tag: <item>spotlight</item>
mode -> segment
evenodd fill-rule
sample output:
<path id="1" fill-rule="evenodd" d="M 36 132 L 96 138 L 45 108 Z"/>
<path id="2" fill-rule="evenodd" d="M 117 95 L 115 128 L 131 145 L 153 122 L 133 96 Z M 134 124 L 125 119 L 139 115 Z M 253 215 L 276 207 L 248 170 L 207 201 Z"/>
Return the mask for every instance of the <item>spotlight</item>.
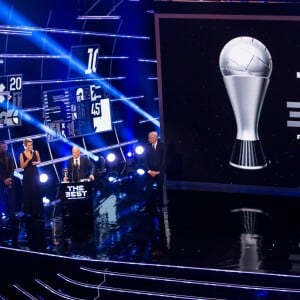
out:
<path id="1" fill-rule="evenodd" d="M 139 155 L 143 154 L 144 152 L 144 147 L 140 145 L 135 148 L 135 153 Z"/>
<path id="2" fill-rule="evenodd" d="M 114 183 L 118 181 L 118 177 L 116 173 L 111 173 L 106 176 L 108 177 L 106 177 L 109 183 Z"/>
<path id="3" fill-rule="evenodd" d="M 42 198 L 44 206 L 49 206 L 50 204 L 50 200 L 45 196 Z"/>
<path id="4" fill-rule="evenodd" d="M 142 168 L 138 168 L 137 170 L 136 168 L 136 173 L 141 176 L 145 174 L 145 170 Z"/>
<path id="5" fill-rule="evenodd" d="M 132 151 L 128 151 L 127 154 L 128 159 L 129 158 L 133 158 L 134 155 Z"/>
<path id="6" fill-rule="evenodd" d="M 42 183 L 46 183 L 48 180 L 48 175 L 44 173 L 40 174 L 40 182 Z"/>
<path id="7" fill-rule="evenodd" d="M 116 155 L 113 153 L 109 153 L 106 158 L 106 160 L 110 163 L 114 162 L 116 159 Z"/>
<path id="8" fill-rule="evenodd" d="M 142 176 L 146 173 L 144 165 L 138 164 L 135 166 L 135 174 L 140 175 L 138 176 Z"/>

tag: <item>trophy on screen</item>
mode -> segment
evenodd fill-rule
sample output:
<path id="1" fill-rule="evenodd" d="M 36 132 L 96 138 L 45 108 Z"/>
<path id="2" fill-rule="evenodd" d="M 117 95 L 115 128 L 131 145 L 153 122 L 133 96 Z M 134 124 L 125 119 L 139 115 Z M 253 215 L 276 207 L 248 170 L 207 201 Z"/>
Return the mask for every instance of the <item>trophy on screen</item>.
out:
<path id="1" fill-rule="evenodd" d="M 272 70 L 272 58 L 266 46 L 256 39 L 248 36 L 240 36 L 229 41 L 223 48 L 219 57 L 219 65 L 223 78 L 226 90 L 229 97 L 235 118 L 237 129 L 236 138 L 230 160 L 230 165 L 237 168 L 252 170 L 265 168 L 268 165 L 258 133 L 258 125 L 261 111 L 269 83 Z"/>

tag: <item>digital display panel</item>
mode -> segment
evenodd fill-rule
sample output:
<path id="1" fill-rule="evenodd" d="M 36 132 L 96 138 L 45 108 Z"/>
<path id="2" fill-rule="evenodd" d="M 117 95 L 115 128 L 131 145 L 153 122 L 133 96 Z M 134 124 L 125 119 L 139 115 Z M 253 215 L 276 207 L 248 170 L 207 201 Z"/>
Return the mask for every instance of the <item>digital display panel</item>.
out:
<path id="1" fill-rule="evenodd" d="M 16 75 L 0 76 L 0 128 L 18 126 L 22 125 L 21 119 L 22 101 L 22 77 L 21 73 Z"/>
<path id="2" fill-rule="evenodd" d="M 73 87 L 54 90 L 44 91 L 45 124 L 53 130 L 59 135 L 65 137 L 72 137 L 112 130 L 110 99 L 106 97 L 102 87 L 98 85 L 91 84 L 78 87 Z M 49 139 L 56 138 L 49 135 Z"/>
<path id="3" fill-rule="evenodd" d="M 299 170 L 300 158 L 299 152 L 300 138 L 300 37 L 300 18 L 296 16 L 263 15 L 175 14 L 156 14 L 156 23 L 159 85 L 159 96 L 161 100 L 162 136 L 167 147 L 167 182 L 200 189 L 244 192 L 296 194 L 298 190 L 300 174 Z"/>
<path id="4" fill-rule="evenodd" d="M 69 73 L 68 77 L 71 78 L 85 77 L 89 76 L 89 75 L 97 72 L 98 59 L 99 49 L 100 46 L 96 44 L 97 45 L 88 45 L 72 46 L 71 50 L 70 61 Z"/>

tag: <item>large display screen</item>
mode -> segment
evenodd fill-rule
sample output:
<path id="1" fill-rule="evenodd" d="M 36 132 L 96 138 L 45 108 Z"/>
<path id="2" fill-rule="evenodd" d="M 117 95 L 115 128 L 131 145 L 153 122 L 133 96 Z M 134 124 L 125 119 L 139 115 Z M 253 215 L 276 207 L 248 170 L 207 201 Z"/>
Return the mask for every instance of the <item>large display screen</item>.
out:
<path id="1" fill-rule="evenodd" d="M 14 75 L 0 76 L 0 128 L 19 126 L 22 125 L 21 119 L 22 103 L 22 90 L 23 86 L 22 81 L 22 74 L 16 74 L 18 75 L 12 74 Z"/>
<path id="2" fill-rule="evenodd" d="M 45 124 L 54 131 L 57 135 L 65 137 L 74 137 L 89 134 L 103 132 L 112 130 L 110 99 L 106 97 L 101 85 L 89 84 L 84 86 L 58 89 L 59 90 L 48 90 L 43 92 L 45 111 Z M 56 137 L 49 136 L 49 139 L 53 139 Z"/>
<path id="3" fill-rule="evenodd" d="M 162 137 L 167 147 L 167 182 L 184 188 L 261 193 L 277 193 L 298 195 L 300 183 L 300 23 L 299 16 L 265 15 L 195 14 L 157 14 L 155 18 L 156 24 L 159 85 L 159 96 L 161 101 Z"/>

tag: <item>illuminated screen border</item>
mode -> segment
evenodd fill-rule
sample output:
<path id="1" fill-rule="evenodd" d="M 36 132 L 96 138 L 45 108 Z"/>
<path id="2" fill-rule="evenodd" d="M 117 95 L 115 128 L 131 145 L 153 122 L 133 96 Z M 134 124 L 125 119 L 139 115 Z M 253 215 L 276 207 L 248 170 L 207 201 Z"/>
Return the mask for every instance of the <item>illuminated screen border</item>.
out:
<path id="1" fill-rule="evenodd" d="M 160 101 L 159 106 L 161 118 L 161 136 L 167 147 L 167 188 L 174 189 L 263 194 L 300 196 L 298 167 L 300 163 L 299 157 L 299 128 L 287 124 L 297 119 L 297 109 L 289 108 L 290 103 L 297 103 L 297 90 L 300 61 L 299 49 L 300 41 L 296 34 L 300 29 L 300 16 L 274 15 L 192 14 L 180 14 L 156 13 L 155 18 L 156 46 L 158 65 L 158 93 Z M 230 39 L 240 35 L 249 35 L 265 42 L 272 55 L 274 66 L 260 119 L 268 120 L 260 132 L 264 147 L 269 156 L 270 167 L 249 173 L 230 168 L 222 155 L 229 158 L 234 138 L 231 132 L 237 132 L 232 110 L 228 99 L 224 100 L 225 105 L 220 108 L 219 98 L 228 98 L 219 68 L 218 60 L 221 47 Z M 213 118 L 223 125 L 220 130 L 216 130 L 217 125 L 204 127 L 204 123 L 210 124 Z M 205 100 L 210 93 L 214 103 L 207 106 Z M 222 123 L 222 117 L 230 119 L 226 124 Z M 204 66 L 201 71 L 193 69 L 200 65 Z M 210 107 L 214 106 L 219 108 L 211 113 Z M 197 84 L 190 80 L 198 78 Z M 196 44 L 189 43 L 191 38 Z M 203 114 L 196 115 L 201 109 Z M 211 131 L 210 136 L 204 130 Z M 198 120 L 202 118 L 206 119 L 202 122 Z M 293 46 L 293 52 L 288 50 Z M 203 158 L 199 159 L 203 153 Z"/>

